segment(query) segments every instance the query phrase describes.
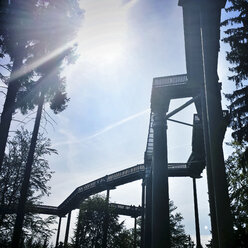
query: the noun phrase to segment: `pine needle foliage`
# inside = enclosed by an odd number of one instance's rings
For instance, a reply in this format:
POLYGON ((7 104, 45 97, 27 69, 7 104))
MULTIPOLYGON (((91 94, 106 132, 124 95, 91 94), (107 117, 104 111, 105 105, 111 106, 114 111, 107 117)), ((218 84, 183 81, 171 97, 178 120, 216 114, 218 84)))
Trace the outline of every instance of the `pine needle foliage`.
POLYGON ((96 195, 84 201, 81 205, 78 217, 77 225, 73 241, 73 248, 85 248, 90 247, 100 248, 102 247, 104 227, 104 219, 108 210, 108 224, 107 247, 110 248, 128 248, 132 247, 132 238, 130 232, 124 228, 124 222, 119 223, 118 219, 118 215, 112 211, 112 209, 108 207, 108 203, 102 196, 96 195))
MULTIPOLYGON (((6 155, 4 161, 4 166, 0 173, 0 202, 1 206, 10 207, 16 207, 19 199, 21 186, 22 184, 26 161, 28 153, 31 136, 31 133, 26 130, 22 129, 17 131, 14 137, 8 141, 8 145, 6 155)), ((30 185, 28 193, 27 206, 30 207, 35 204, 41 204, 41 197, 50 195, 50 188, 47 184, 50 180, 53 172, 51 170, 48 163, 47 156, 57 153, 55 149, 51 148, 51 141, 42 135, 39 135, 35 152, 33 168, 31 174, 30 185)), ((23 239, 30 242, 36 243, 49 238, 52 233, 49 224, 54 223, 54 217, 49 217, 44 220, 38 215, 27 213, 24 220, 23 239)), ((10 244, 12 235, 15 216, 14 214, 0 214, 0 247, 10 247, 10 244)))
POLYGON ((225 20, 221 25, 227 28, 224 32, 226 36, 222 40, 230 46, 230 51, 227 52, 226 58, 230 63, 233 66, 229 68, 232 74, 228 79, 235 83, 236 89, 233 93, 225 95, 230 103, 228 107, 230 110, 230 125, 233 130, 232 136, 236 141, 241 142, 248 142, 248 82, 247 84, 248 76, 248 0, 229 0, 230 5, 225 9, 229 14, 229 18, 225 20))
POLYGON ((234 221, 234 226, 236 242, 237 247, 243 248, 247 247, 248 241, 248 158, 247 147, 237 142, 233 142, 232 144, 228 144, 233 147, 234 151, 228 158, 226 161, 226 165, 228 178, 229 188, 229 193, 231 201, 231 210, 233 215, 234 221))

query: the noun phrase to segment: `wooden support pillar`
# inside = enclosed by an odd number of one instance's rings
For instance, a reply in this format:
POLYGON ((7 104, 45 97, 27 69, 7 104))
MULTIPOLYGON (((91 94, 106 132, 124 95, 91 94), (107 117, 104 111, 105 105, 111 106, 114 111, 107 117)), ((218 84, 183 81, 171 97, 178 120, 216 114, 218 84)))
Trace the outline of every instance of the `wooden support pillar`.
POLYGON ((151 165, 148 167, 146 167, 146 188, 145 186, 146 191, 145 198, 145 213, 144 238, 144 247, 147 248, 151 248, 151 229, 152 211, 152 180, 151 169, 151 165))
POLYGON ((196 237, 196 248, 202 248, 200 236, 200 231, 199 220, 198 203, 197 196, 196 181, 196 180, 197 179, 193 178, 193 189, 194 205, 195 221, 196 237))
POLYGON ((61 224, 62 217, 59 217, 58 230, 57 229, 56 243, 55 247, 57 248, 59 243, 59 238, 60 234, 61 224))
POLYGON ((223 139, 223 131, 224 127, 223 116, 221 105, 221 99, 220 88, 218 82, 217 68, 220 32, 219 30, 220 22, 221 1, 208 1, 201 1, 200 10, 201 38, 203 61, 204 85, 205 106, 207 118, 208 138, 211 164, 212 168, 212 182, 215 194, 216 217, 219 241, 219 248, 234 247, 233 226, 230 208, 230 202, 228 194, 228 188, 227 184, 224 160, 222 145, 223 139))
MULTIPOLYGON (((200 18, 200 12, 199 1, 191 0, 183 1, 179 0, 179 4, 183 9, 183 17, 184 27, 185 45, 186 59, 187 75, 191 84, 197 89, 198 87, 200 92, 204 92, 203 87, 204 76, 203 69, 202 48, 201 41, 200 18)), ((207 177, 209 198, 209 203, 211 223, 212 242, 213 248, 218 248, 218 237, 216 217, 215 194, 213 185, 212 181, 212 169, 208 137, 207 116, 206 111, 205 98, 204 93, 202 93, 201 98, 195 102, 198 115, 202 122, 203 126, 204 138, 205 152, 207 173, 207 177)))
POLYGON ((103 226, 103 236, 102 247, 105 248, 107 247, 107 239, 108 233, 109 217, 109 199, 110 191, 111 190, 107 189, 106 202, 107 203, 105 215, 103 226))
POLYGON ((144 248, 144 214, 145 214, 144 212, 145 208, 144 210, 145 200, 145 183, 143 178, 142 185, 142 208, 141 223, 141 238, 140 243, 141 241, 140 246, 142 248, 144 248))
MULTIPOLYGON (((169 215, 169 200, 168 177, 168 169, 167 146, 167 125, 165 117, 166 112, 164 108, 157 108, 154 112, 154 121, 153 125, 154 135, 153 157, 152 176, 152 244, 151 248, 170 248, 170 238, 169 215)), ((168 109, 168 106, 163 106, 167 109, 168 109)))
POLYGON ((212 168, 210 152, 209 140, 208 129, 207 118, 205 102, 205 95, 206 94, 202 93, 201 104, 201 115, 200 117, 202 122, 203 128, 204 141, 205 151, 205 160, 206 164, 207 180, 208 190, 209 204, 210 212, 211 226, 212 240, 212 244, 213 248, 218 248, 219 246, 219 241, 216 215, 215 194, 213 183, 212 168))
POLYGON ((71 214, 71 210, 68 214, 67 221, 66 229, 64 243, 64 247, 66 248, 68 243, 69 233, 70 226, 71 214))
POLYGON ((137 248, 137 218, 135 215, 134 220, 134 248, 137 248))

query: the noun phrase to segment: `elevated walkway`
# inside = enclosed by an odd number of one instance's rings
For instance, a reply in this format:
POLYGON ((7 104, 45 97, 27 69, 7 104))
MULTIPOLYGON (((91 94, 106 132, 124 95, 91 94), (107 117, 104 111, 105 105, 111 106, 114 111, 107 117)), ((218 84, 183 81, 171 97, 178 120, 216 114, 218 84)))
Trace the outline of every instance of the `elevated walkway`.
MULTIPOLYGON (((81 202, 90 196, 101 192, 107 190, 116 188, 118 186, 138 180, 146 178, 151 172, 151 166, 153 154, 153 111, 151 110, 150 118, 147 141, 144 159, 144 164, 139 164, 117 172, 102 177, 78 187, 57 207, 41 205, 32 206, 27 208, 27 210, 35 213, 56 215, 60 216, 64 216, 72 210, 79 208, 81 202)), ((200 120, 195 114, 193 125, 192 150, 192 154, 186 163, 168 163, 168 173, 169 177, 188 177, 197 178, 201 177, 201 173, 205 166, 204 162, 204 155, 202 129, 200 120)), ((196 96, 196 89, 189 86, 188 79, 186 74, 173 76, 156 78, 153 80, 152 97, 154 99, 166 99, 166 95, 170 99, 196 96)), ((10 208, 2 207, 0 210, 10 213, 15 213, 15 208, 10 208)), ((116 207, 120 212, 122 208, 125 214, 128 208, 126 205, 116 204, 121 207, 116 207)), ((157 104, 154 101, 152 105, 157 104)), ((191 103, 195 101, 192 99, 191 103)), ((169 120, 169 114, 167 119, 169 120)))
MULTIPOLYGON (((140 216, 142 213, 142 207, 139 206, 137 207, 133 205, 127 205, 115 203, 110 203, 109 206, 113 212, 119 215, 129 216, 134 218, 140 216)), ((61 216, 58 207, 45 205, 35 205, 31 206, 27 206, 26 212, 28 212, 36 214, 43 214, 61 216)), ((12 214, 16 213, 17 209, 17 205, 15 206, 0 206, 0 214, 12 214)))
MULTIPOLYGON (((138 164, 138 165, 110 174, 83 185, 75 189, 58 207, 58 209, 61 215, 64 215, 70 211, 79 207, 81 201, 87 198, 92 195, 99 193, 108 189, 112 189, 118 186, 138 180, 145 178, 145 168, 144 164, 138 164)), ((169 176, 174 177, 181 177, 190 176, 190 171, 189 164, 185 163, 170 163, 168 166, 169 172, 169 176)))

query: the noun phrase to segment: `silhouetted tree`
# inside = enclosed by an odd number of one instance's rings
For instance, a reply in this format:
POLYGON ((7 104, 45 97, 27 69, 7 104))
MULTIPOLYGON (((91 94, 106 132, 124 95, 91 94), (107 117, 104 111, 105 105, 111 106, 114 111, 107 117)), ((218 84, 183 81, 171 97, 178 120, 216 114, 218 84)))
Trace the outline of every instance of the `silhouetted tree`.
POLYGON ((248 160, 245 156, 244 150, 248 148, 243 145, 241 145, 236 142, 235 141, 232 145, 233 149, 234 147, 234 152, 230 155, 226 161, 226 165, 228 178, 229 188, 229 193, 231 201, 231 209, 234 219, 234 226, 236 241, 236 246, 242 248, 247 247, 248 241, 248 160))
POLYGON ((232 135, 235 140, 241 142, 248 142, 248 87, 247 83, 248 75, 248 4, 247 0, 229 0, 230 6, 226 10, 230 15, 230 17, 222 23, 223 26, 227 26, 227 28, 224 32, 227 36, 222 40, 226 43, 230 45, 231 50, 227 52, 226 59, 234 66, 228 69, 233 73, 228 79, 235 82, 236 88, 232 94, 227 94, 226 96, 230 103, 229 107, 230 111, 231 122, 230 124, 233 131, 232 135))
POLYGON ((115 242, 113 247, 125 248, 129 247, 133 247, 133 235, 131 231, 132 230, 130 230, 123 228, 123 229, 118 235, 118 239, 115 239, 115 242))
MULTIPOLYGON (((77 248, 98 247, 102 247, 103 233, 103 226, 106 210, 107 212, 107 203, 104 198, 99 196, 95 196, 90 198, 81 204, 80 211, 78 217, 78 223, 75 232, 73 240, 73 247, 77 248)), ((110 218, 108 233, 108 238, 107 247, 126 248, 133 247, 134 241, 134 229, 128 230, 124 228, 123 223, 118 223, 118 215, 114 213, 109 208, 110 218)), ((171 237, 171 247, 178 248, 190 248, 194 247, 194 243, 191 239, 190 236, 185 234, 184 227, 181 222, 184 219, 180 213, 173 213, 177 208, 173 203, 173 201, 170 201, 170 215, 171 237)), ((137 227, 136 231, 137 239, 137 247, 141 247, 140 241, 141 239, 141 220, 139 217, 137 220, 137 227)))
MULTIPOLYGON (((1 23, 0 34, 0 49, 1 57, 4 56, 10 60, 10 76, 6 83, 8 87, 7 93, 1 117, 0 128, 0 170, 1 168, 10 125, 13 113, 17 107, 21 107, 24 112, 28 109, 34 108, 34 103, 37 102, 37 97, 32 101, 34 94, 30 94, 30 90, 34 89, 40 82, 37 78, 53 73, 57 76, 65 57, 72 63, 70 55, 73 49, 71 41, 75 38, 75 34, 80 24, 79 22, 81 14, 77 0, 26 0, 14 1, 2 0, 0 7, 0 19, 1 23), (16 98, 20 95, 19 100, 16 98)), ((45 89, 50 93, 45 96, 46 101, 48 97, 55 112, 66 104, 67 98, 63 88, 63 83, 56 84, 53 79, 53 84, 45 89)))
MULTIPOLYGON (((27 93, 30 94, 38 94, 38 108, 31 140, 30 147, 26 164, 23 181, 20 193, 20 198, 17 210, 17 215, 14 228, 13 238, 13 242, 12 247, 14 248, 18 247, 20 240, 25 211, 25 204, 26 204, 29 185, 30 175, 31 177, 32 166, 34 158, 34 154, 42 115, 42 111, 45 99, 45 97, 51 95, 50 89, 53 88, 53 84, 59 82, 55 88, 55 95, 52 102, 53 103, 49 106, 54 110, 55 114, 61 111, 66 107, 67 98, 66 97, 66 93, 63 92, 64 88, 60 86, 61 79, 58 71, 54 69, 58 68, 63 61, 62 56, 61 61, 57 61, 57 63, 52 67, 46 69, 47 71, 43 70, 41 79, 40 79, 36 89, 33 91, 27 93)), ((36 99, 34 97, 30 99, 36 99)), ((29 106, 33 107, 31 104, 29 106)))
MULTIPOLYGON (((64 85, 65 80, 60 75, 61 70, 65 60, 69 63, 73 61, 72 57, 73 48, 68 42, 74 37, 75 31, 79 26, 79 22, 75 27, 75 21, 78 21, 79 7, 76 0, 70 1, 66 0, 60 1, 47 1, 39 1, 34 5, 30 5, 36 10, 34 17, 30 21, 35 22, 31 25, 36 25, 35 29, 27 30, 27 37, 31 40, 32 52, 26 59, 27 72, 31 71, 39 79, 36 81, 31 80, 30 83, 23 84, 20 92, 16 91, 15 98, 17 101, 16 107, 20 107, 23 113, 28 110, 34 108, 35 104, 38 104, 38 108, 26 165, 23 182, 20 194, 20 200, 18 206, 13 236, 13 242, 12 247, 18 247, 20 241, 22 225, 24 220, 25 206, 29 184, 29 180, 32 168, 33 157, 41 118, 44 101, 50 101, 50 106, 56 114, 61 111, 66 107, 67 98, 64 85)), ((12 118, 8 118, 9 124, 12 118)), ((13 5, 9 2, 8 6, 13 5)), ((0 142, 5 140, 3 138, 0 142)), ((17 8, 15 11, 19 11, 17 8)), ((33 4, 36 2, 32 1, 33 4)), ((1 122, 5 127, 4 123, 1 122)))
POLYGON ((77 248, 98 247, 102 247, 103 235, 103 228, 105 216, 107 210, 109 211, 108 226, 107 247, 124 248, 128 248, 132 247, 132 240, 130 232, 124 228, 124 223, 118 223, 118 215, 114 213, 110 207, 108 210, 108 203, 103 197, 99 196, 93 196, 82 203, 80 208, 76 230, 74 236, 73 243, 73 247, 77 248))
MULTIPOLYGON (((25 169, 25 165, 28 154, 31 135, 27 130, 22 129, 17 131, 14 137, 8 141, 7 152, 4 161, 4 166, 0 173, 0 205, 10 208, 12 207, 16 207, 19 197, 25 169)), ((28 191, 27 204, 29 206, 36 204, 41 204, 40 198, 45 195, 49 195, 50 188, 47 184, 51 178, 52 172, 50 169, 46 157, 57 152, 53 148, 52 150, 50 140, 39 134, 39 136, 36 147, 33 166, 30 181, 30 186, 28 191)), ((24 222, 23 237, 26 243, 44 243, 44 240, 51 235, 51 231, 49 224, 54 222, 53 217, 49 217, 43 220, 40 216, 29 213, 26 213, 24 222)), ((0 247, 10 247, 10 244, 13 231, 13 227, 15 216, 14 214, 7 214, 1 213, 0 218, 0 247)))
POLYGON ((229 0, 229 4, 226 10, 230 14, 228 19, 223 22, 222 25, 228 28, 224 31, 226 35, 223 39, 224 42, 230 45, 230 51, 227 52, 227 60, 234 66, 228 69, 233 73, 228 79, 234 81, 236 88, 231 94, 227 94, 226 96, 230 103, 228 107, 230 110, 230 125, 233 130, 232 134, 234 141, 232 145, 235 151, 230 155, 226 162, 229 185, 229 192, 232 203, 231 205, 234 218, 235 232, 235 236, 237 240, 237 247, 246 247, 248 242, 248 230, 247 228, 248 224, 247 213, 248 215, 247 202, 247 196, 248 188, 247 189, 248 152, 248 86, 247 82, 248 78, 248 4, 247 0, 229 0))
MULTIPOLYGON (((1 52, 2 56, 9 57, 10 61, 12 62, 9 68, 11 72, 10 79, 6 82, 8 85, 8 89, 4 106, 1 116, 0 131, 0 168, 1 170, 4 154, 4 152, 7 140, 12 115, 15 109, 14 106, 16 98, 16 95, 23 81, 28 81, 33 74, 27 73, 21 77, 17 75, 23 65, 23 60, 28 57, 28 52, 25 48, 28 43, 28 39, 25 34, 24 30, 29 28, 31 25, 31 23, 27 21, 32 19, 28 18, 34 13, 31 11, 27 11, 27 5, 22 1, 14 1, 11 3, 6 0, 2 0, 0 7, 0 19, 1 23, 0 34, 0 44, 1 52)), ((28 4, 31 2, 27 0, 28 4)))
MULTIPOLYGON (((181 222, 182 222, 183 218, 181 213, 175 212, 177 213, 173 212, 178 208, 174 205, 173 201, 170 201, 169 208, 170 214, 170 218, 171 244, 171 248, 181 248, 188 247, 186 248, 194 247, 194 242, 192 241, 190 236, 185 233, 184 227, 181 222)), ((140 247, 141 237, 141 218, 137 218, 137 247, 140 247)), ((134 230, 135 229, 131 229, 132 233, 133 234, 134 230)), ((133 239, 133 235, 132 234, 132 237, 133 239)))
POLYGON ((37 115, 36 116, 34 128, 33 130, 31 139, 27 158, 24 171, 22 184, 21 185, 20 195, 18 203, 17 212, 14 228, 13 234, 12 247, 14 248, 18 248, 20 245, 23 224, 24 220, 25 210, 28 194, 28 192, 30 185, 30 180, 34 158, 35 150, 38 137, 40 123, 41 119, 42 111, 44 100, 44 93, 42 92, 40 97, 40 101, 38 105, 37 115))
POLYGON ((182 213, 172 213, 178 208, 174 205, 173 201, 170 201, 169 207, 170 217, 170 223, 171 241, 171 247, 183 247, 184 243, 185 245, 188 239, 188 236, 185 234, 184 227, 181 222, 182 222, 183 218, 181 214, 182 213))

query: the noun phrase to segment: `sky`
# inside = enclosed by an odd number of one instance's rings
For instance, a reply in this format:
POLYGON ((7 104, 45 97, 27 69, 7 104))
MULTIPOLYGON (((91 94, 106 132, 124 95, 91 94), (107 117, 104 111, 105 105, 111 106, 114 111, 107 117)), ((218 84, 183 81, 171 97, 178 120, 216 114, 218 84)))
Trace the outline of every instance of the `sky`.
MULTIPOLYGON (((47 126, 47 136, 51 138, 53 145, 58 151, 59 155, 54 155, 49 158, 51 169, 55 172, 50 183, 51 189, 51 195, 43 199, 44 204, 58 206, 76 187, 103 176, 143 162, 145 148, 148 131, 152 79, 156 77, 180 74, 186 73, 183 29, 182 10, 174 0, 159 0, 155 1, 143 0, 81 0, 80 5, 84 12, 84 17, 77 37, 79 58, 76 63, 65 68, 64 73, 67 79, 67 90, 70 100, 67 109, 61 113, 53 117, 56 122, 53 126, 47 126)), ((195 238, 193 203, 192 178, 169 178, 169 191, 170 197, 184 217, 183 223, 187 234, 195 238)), ((186 162, 191 152, 191 146, 192 128, 175 123, 168 123, 168 152, 169 162, 186 162)), ((203 245, 210 239, 210 227, 206 175, 205 170, 202 179, 197 180, 201 236, 203 245)), ((141 180, 120 187, 110 192, 110 201, 124 204, 141 205, 141 180)), ((228 92, 231 88, 227 81, 228 65, 225 59, 226 46, 222 44, 220 54, 219 72, 220 80, 223 84, 223 91, 228 92)), ((178 120, 192 123, 195 107, 191 105, 173 117, 178 120)), ((171 101, 170 111, 179 106, 189 99, 171 101)), ((72 238, 75 219, 78 211, 73 211, 70 234, 72 238)), ((133 219, 121 217, 128 228, 133 227, 133 219)), ((66 222, 63 218, 60 240, 63 241, 66 222)), ((231 138, 229 129, 227 135, 227 140, 231 138)), ((226 148, 226 154, 230 151, 226 148)))
MULTIPOLYGON (((84 10, 84 17, 78 36, 78 52, 80 56, 76 64, 69 67, 64 72, 67 78, 67 91, 71 99, 67 109, 62 113, 54 117, 57 123, 54 130, 49 130, 49 135, 60 155, 50 158, 50 164, 55 173, 50 184, 52 188, 50 197, 45 199, 43 203, 57 206, 78 186, 108 174, 143 162, 148 129, 152 78, 160 76, 165 76, 186 73, 182 12, 181 7, 177 6, 177 1, 168 0, 162 1, 135 0, 131 1, 113 0, 81 0, 80 5, 84 10)), ((195 238, 193 203, 192 178, 169 178, 169 191, 170 197, 184 217, 185 232, 195 238)), ((186 162, 191 152, 191 146, 192 128, 174 123, 168 123, 168 148, 169 162, 186 162)), ((204 170, 203 179, 197 180, 201 236, 203 245, 210 239, 210 227, 206 175, 204 170)), ((120 187, 110 192, 111 201, 124 204, 141 205, 141 180, 120 187)), ((178 114, 173 118, 191 123, 195 109, 193 105, 178 114)), ((220 80, 226 81, 227 65, 223 48, 220 54, 220 61, 219 72, 220 80)), ((170 110, 180 105, 188 99, 171 101, 170 110)), ((128 228, 133 227, 133 219, 121 217, 128 228)), ((73 211, 70 236, 72 236, 77 211, 73 211)), ((60 238, 63 242, 64 235, 62 230, 60 238)), ((67 222, 63 220, 63 229, 67 222)), ((223 85, 224 90, 230 87, 223 85)))

